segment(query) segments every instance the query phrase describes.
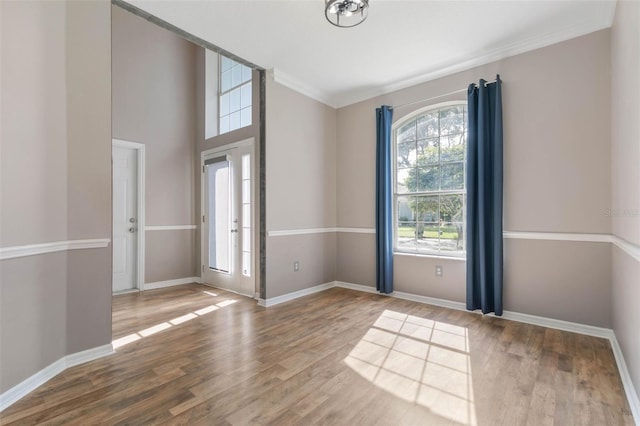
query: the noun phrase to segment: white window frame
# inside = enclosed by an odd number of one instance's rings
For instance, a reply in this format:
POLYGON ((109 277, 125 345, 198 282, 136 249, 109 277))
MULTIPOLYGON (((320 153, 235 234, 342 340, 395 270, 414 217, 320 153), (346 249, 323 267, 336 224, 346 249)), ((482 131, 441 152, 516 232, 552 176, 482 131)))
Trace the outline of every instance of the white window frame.
MULTIPOLYGON (((218 135, 229 133, 242 128, 251 126, 253 123, 253 81, 252 76, 247 80, 235 86, 229 86, 231 87, 224 92, 222 88, 222 73, 223 75, 222 67, 223 57, 236 63, 246 67, 244 64, 220 54, 218 56, 218 94, 217 99, 218 109, 217 113, 218 131, 218 135), (221 100, 222 96, 229 93, 237 88, 240 88, 245 85, 250 85, 252 97, 250 106, 251 110, 251 117, 250 124, 233 129, 229 128, 230 129, 222 133, 221 126, 222 118, 220 114, 222 110, 221 107, 221 100)), ((247 67, 252 72, 254 71, 249 67, 247 67)), ((241 107, 239 111, 241 112, 243 108, 241 107)))
MULTIPOLYGON (((424 251, 420 252, 403 250, 398 247, 398 196, 407 196, 407 194, 398 195, 397 188, 397 130, 411 120, 425 114, 430 111, 437 110, 451 106, 464 105, 468 113, 468 105, 466 101, 460 100, 455 101, 449 101, 431 105, 415 110, 403 116, 394 122, 391 129, 392 135, 392 159, 393 163, 392 167, 393 203, 392 211, 393 223, 393 249, 394 255, 443 258, 457 260, 466 260, 466 246, 461 254, 457 254, 438 251, 424 251)), ((464 190, 450 190, 426 193, 415 193, 415 195, 444 195, 463 194, 463 225, 465 229, 465 239, 467 222, 466 213, 466 196, 467 192, 466 183, 466 157, 467 153, 465 153, 464 190)), ((465 146, 465 151, 468 150, 468 142, 465 146)))

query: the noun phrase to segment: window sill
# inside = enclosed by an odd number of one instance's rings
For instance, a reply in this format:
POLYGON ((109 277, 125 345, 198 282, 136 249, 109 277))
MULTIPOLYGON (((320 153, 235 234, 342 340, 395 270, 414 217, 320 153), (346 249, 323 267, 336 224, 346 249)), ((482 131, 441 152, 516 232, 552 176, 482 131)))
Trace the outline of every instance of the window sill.
POLYGON ((461 261, 466 262, 466 255, 463 257, 448 256, 444 255, 433 254, 411 253, 394 251, 393 255, 396 256, 419 257, 417 258, 429 258, 447 260, 461 261))

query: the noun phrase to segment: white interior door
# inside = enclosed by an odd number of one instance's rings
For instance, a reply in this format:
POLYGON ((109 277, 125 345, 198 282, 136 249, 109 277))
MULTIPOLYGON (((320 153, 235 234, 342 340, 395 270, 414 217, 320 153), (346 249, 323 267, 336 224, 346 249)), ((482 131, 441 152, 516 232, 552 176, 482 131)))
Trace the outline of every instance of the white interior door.
POLYGON ((137 212, 137 193, 138 189, 137 180, 137 149, 114 146, 112 150, 113 170, 113 245, 113 292, 127 291, 137 288, 137 268, 136 264, 137 252, 138 219, 137 212))
POLYGON ((253 296, 255 292, 255 283, 253 267, 254 257, 254 196, 252 189, 253 173, 252 143, 223 151, 204 152, 202 164, 203 168, 202 181, 202 210, 203 214, 202 231, 202 274, 203 282, 243 294, 253 296))

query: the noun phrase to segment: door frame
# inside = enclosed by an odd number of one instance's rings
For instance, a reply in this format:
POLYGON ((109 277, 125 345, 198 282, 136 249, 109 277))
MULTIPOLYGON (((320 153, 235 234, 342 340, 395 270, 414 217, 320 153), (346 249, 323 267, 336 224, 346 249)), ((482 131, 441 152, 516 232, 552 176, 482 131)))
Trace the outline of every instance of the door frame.
POLYGON ((213 286, 213 285, 205 283, 203 274, 206 261, 204 257, 205 250, 204 249, 205 245, 208 240, 204 234, 203 217, 207 207, 205 205, 205 189, 203 169, 206 157, 210 157, 218 153, 241 147, 250 147, 251 159, 251 181, 252 225, 251 227, 252 231, 251 239, 252 247, 251 256, 252 276, 254 287, 251 294, 240 293, 232 289, 222 288, 225 290, 233 292, 247 297, 256 298, 256 288, 259 282, 259 267, 256 269, 256 260, 258 257, 257 248, 255 242, 257 233, 259 230, 255 228, 259 221, 256 209, 256 203, 255 178, 259 167, 255 160, 255 137, 252 137, 206 150, 200 153, 200 223, 200 266, 199 270, 200 276, 200 282, 206 285, 213 286))
MULTIPOLYGON (((136 236, 137 242, 136 241, 137 252, 135 257, 136 267, 136 285, 137 291, 143 291, 145 280, 145 242, 146 238, 145 201, 145 144, 117 139, 112 139, 112 147, 126 148, 136 150, 137 156, 137 193, 136 202, 138 219, 137 224, 138 231, 136 236)), ((113 237, 113 217, 111 221, 112 229, 112 239, 113 237)), ((113 190, 111 200, 113 204, 113 190)), ((112 177, 113 175, 113 165, 112 167, 112 177)))

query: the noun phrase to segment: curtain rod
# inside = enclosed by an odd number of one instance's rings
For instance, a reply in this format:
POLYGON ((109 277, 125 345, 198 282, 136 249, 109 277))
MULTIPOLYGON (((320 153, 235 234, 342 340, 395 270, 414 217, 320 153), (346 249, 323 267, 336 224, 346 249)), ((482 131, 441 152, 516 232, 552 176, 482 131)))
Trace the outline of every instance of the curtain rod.
MULTIPOLYGON (((392 106, 392 108, 400 108, 417 104, 437 99, 459 93, 465 92, 469 89, 467 88, 466 88, 454 91, 433 97, 428 98, 415 101, 408 103, 392 106)), ((491 80, 493 81, 489 81, 485 82, 485 86, 489 84, 495 83, 497 80, 491 80)))

